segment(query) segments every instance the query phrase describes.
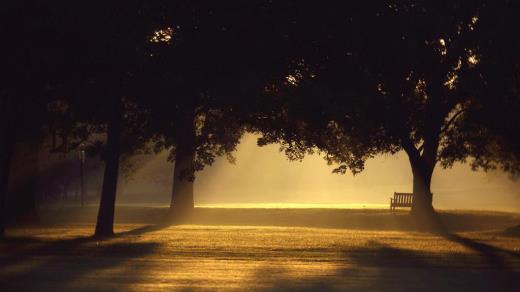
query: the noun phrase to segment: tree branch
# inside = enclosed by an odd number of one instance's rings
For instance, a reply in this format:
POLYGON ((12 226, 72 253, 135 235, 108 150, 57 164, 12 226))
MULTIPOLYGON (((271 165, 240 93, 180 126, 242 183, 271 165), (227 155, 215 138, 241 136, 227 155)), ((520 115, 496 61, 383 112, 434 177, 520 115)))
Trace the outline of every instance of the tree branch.
POLYGON ((417 150, 419 154, 423 151, 424 147, 424 143, 425 145, 424 141, 417 149, 417 150))
POLYGON ((441 134, 448 130, 449 128, 454 122, 457 118, 459 116, 467 109, 463 108, 452 116, 441 130, 441 134))
POLYGON ((420 151, 416 148, 414 144, 410 138, 406 136, 402 136, 401 138, 401 142, 402 146, 405 151, 409 156, 409 157, 414 159, 415 160, 420 158, 420 151))

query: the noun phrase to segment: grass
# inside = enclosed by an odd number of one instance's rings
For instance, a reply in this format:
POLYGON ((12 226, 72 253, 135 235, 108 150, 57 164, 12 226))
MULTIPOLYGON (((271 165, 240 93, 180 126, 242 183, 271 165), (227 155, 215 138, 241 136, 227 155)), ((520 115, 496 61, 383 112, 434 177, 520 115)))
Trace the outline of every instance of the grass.
POLYGON ((8 237, 0 242, 0 291, 37 290, 41 291, 76 290, 242 290, 397 291, 520 291, 520 239, 504 236, 498 230, 507 225, 520 222, 519 214, 479 212, 452 212, 442 213, 443 220, 458 231, 450 235, 439 236, 410 230, 411 225, 400 225, 407 217, 403 212, 393 215, 381 210, 255 210, 199 209, 183 225, 169 226, 156 225, 166 213, 162 208, 128 208, 117 209, 116 228, 117 236, 104 240, 92 239, 94 208, 81 211, 71 208, 50 210, 42 215, 43 224, 30 227, 14 227, 8 230, 8 237), (299 226, 289 226, 295 222, 300 222, 299 226))

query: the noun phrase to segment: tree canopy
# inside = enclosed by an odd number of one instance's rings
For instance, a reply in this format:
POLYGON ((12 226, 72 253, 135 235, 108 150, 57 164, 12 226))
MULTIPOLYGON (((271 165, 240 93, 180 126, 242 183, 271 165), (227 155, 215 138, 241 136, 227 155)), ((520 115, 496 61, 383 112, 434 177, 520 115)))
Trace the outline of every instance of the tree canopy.
POLYGON ((259 144, 280 143, 290 159, 301 159, 305 154, 320 150, 330 164, 338 164, 336 172, 343 173, 349 168, 354 174, 362 171, 366 160, 378 154, 405 151, 409 157, 414 178, 413 191, 415 195, 413 211, 432 210, 430 184, 434 167, 439 162, 444 168, 473 157, 472 167, 492 168, 501 165, 505 170, 514 171, 516 162, 512 159, 514 143, 504 140, 514 137, 512 129, 518 124, 506 108, 513 111, 518 100, 513 83, 515 74, 508 68, 519 44, 507 28, 514 27, 515 17, 510 11, 516 11, 510 2, 498 3, 476 2, 471 4, 459 2, 418 3, 412 1, 396 4, 377 3, 354 5, 348 7, 329 5, 321 9, 297 5, 295 9, 299 12, 293 22, 296 30, 306 31, 305 35, 291 34, 301 46, 296 50, 292 71, 287 73, 286 79, 272 85, 274 89, 267 93, 278 107, 276 111, 259 111, 258 126, 263 135, 259 144), (315 20, 312 28, 307 28, 311 14, 315 20), (503 60, 499 50, 511 51, 503 60), (497 124, 515 125, 502 130, 497 124), (493 35, 498 26, 503 30, 493 35))
POLYGON ((193 181, 196 172, 213 163, 218 156, 227 155, 230 160, 244 130, 262 133, 259 144, 279 143, 290 159, 299 160, 309 153, 320 152, 329 164, 337 165, 336 172, 362 172, 366 160, 380 154, 407 152, 413 174, 414 213, 432 213, 431 179, 435 166, 450 167, 457 162, 470 162, 474 169, 500 168, 516 175, 520 170, 518 124, 520 73, 518 3, 511 1, 419 1, 352 3, 341 1, 260 1, 146 1, 105 2, 36 1, 35 5, 13 4, 3 12, 4 44, 9 55, 5 66, 10 73, 1 89, 0 197, 5 198, 14 140, 29 141, 25 137, 46 127, 52 135, 61 137, 61 143, 52 142, 54 151, 69 151, 90 139, 103 137, 95 144, 106 163, 97 231, 100 235, 111 234, 120 157, 137 153, 164 150, 170 151, 170 160, 176 160, 172 204, 193 208, 193 181), (191 188, 191 194, 183 197, 174 195, 191 188))

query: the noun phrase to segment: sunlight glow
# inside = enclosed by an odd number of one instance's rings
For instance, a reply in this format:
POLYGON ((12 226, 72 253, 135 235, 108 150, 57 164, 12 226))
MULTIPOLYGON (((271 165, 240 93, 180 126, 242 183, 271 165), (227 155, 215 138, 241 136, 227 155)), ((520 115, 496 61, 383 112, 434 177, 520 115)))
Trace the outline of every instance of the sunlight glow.
POLYGON ((439 44, 441 45, 440 52, 442 56, 447 55, 446 41, 442 38, 440 39, 439 40, 439 44))
POLYGON ((479 59, 477 55, 475 54, 470 50, 469 53, 470 54, 467 58, 468 64, 472 67, 478 64, 480 60, 479 59))
POLYGON ((468 24, 468 27, 470 31, 473 31, 475 29, 475 25, 476 25, 479 19, 478 16, 473 16, 471 19, 471 23, 468 24))
POLYGON ((383 209, 388 207, 388 204, 384 203, 376 204, 378 203, 367 203, 365 204, 357 203, 293 203, 218 203, 214 204, 197 204, 196 207, 209 208, 226 208, 233 209, 237 208, 242 209, 383 209))
POLYGON ((452 90, 456 88, 456 84, 458 80, 458 76, 456 73, 452 72, 451 71, 448 75, 448 79, 447 80, 444 84, 448 89, 452 90))
POLYGON ((160 29, 153 32, 152 36, 149 38, 149 42, 154 43, 167 43, 167 44, 171 43, 174 33, 175 33, 174 28, 170 27, 167 27, 160 29))
POLYGON ((291 74, 287 76, 286 77, 286 81, 290 84, 294 86, 298 86, 299 84, 299 79, 298 81, 297 76, 291 74))

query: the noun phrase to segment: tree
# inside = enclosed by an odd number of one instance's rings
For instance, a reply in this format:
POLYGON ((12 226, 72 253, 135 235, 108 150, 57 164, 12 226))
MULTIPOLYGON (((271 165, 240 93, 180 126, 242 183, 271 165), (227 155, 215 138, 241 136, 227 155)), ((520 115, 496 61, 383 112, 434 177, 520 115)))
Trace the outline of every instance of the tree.
POLYGON ((150 132, 156 133, 155 142, 158 149, 170 149, 170 159, 175 161, 171 206, 173 212, 183 212, 194 208, 193 189, 193 182, 196 172, 213 163, 217 156, 225 155, 233 162, 231 154, 235 149, 243 132, 244 99, 258 94, 263 88, 272 68, 280 65, 273 59, 280 55, 275 53, 268 55, 273 49, 266 46, 261 40, 274 40, 273 28, 263 25, 262 19, 267 19, 267 14, 262 9, 270 3, 244 3, 237 1, 222 3, 210 3, 187 1, 179 1, 161 6, 165 16, 150 36, 149 59, 148 69, 144 74, 148 79, 143 90, 148 97, 145 102, 150 112, 151 128, 150 132))
POLYGON ((14 146, 14 134, 11 127, 8 126, 12 121, 10 106, 11 101, 5 97, 0 98, 0 115, 3 119, 0 122, 2 136, 0 140, 0 212, 0 236, 3 236, 5 228, 7 195, 8 188, 9 174, 11 163, 11 159, 14 146))
MULTIPOLYGON (((481 62, 492 55, 482 49, 488 40, 479 27, 480 22, 493 23, 501 20, 495 15, 486 15, 485 10, 495 4, 486 2, 417 3, 410 1, 397 4, 368 3, 344 7, 340 4, 317 8, 317 4, 295 6, 292 31, 304 31, 306 34, 288 33, 300 47, 294 51, 294 60, 282 82, 274 83, 268 95, 277 108, 267 114, 260 109, 261 119, 257 118, 256 128, 265 134, 258 143, 280 143, 290 159, 301 159, 306 153, 323 152, 328 163, 340 164, 335 172, 344 173, 348 168, 354 173, 362 171, 366 160, 378 154, 405 151, 408 155, 413 175, 414 202, 411 213, 431 218, 433 211, 430 186, 433 171, 438 162, 444 167, 450 167, 455 161, 464 161, 477 153, 470 151, 453 151, 462 149, 471 142, 465 133, 473 132, 467 119, 471 113, 481 110, 485 102, 482 93, 487 77, 481 75, 481 62), (306 19, 314 19, 311 24, 306 19)), ((480 129, 484 124, 472 124, 480 129)))
POLYGON ((520 8, 517 3, 506 1, 498 1, 488 4, 481 14, 482 21, 479 25, 479 34, 481 39, 486 40, 480 44, 479 49, 483 56, 479 65, 479 71, 485 81, 485 86, 479 86, 476 93, 481 101, 480 106, 466 115, 464 121, 465 132, 460 131, 454 135, 454 139, 465 140, 466 144, 456 143, 464 146, 457 149, 449 149, 453 158, 461 161, 468 156, 475 157, 471 164, 473 169, 482 169, 486 170, 499 168, 517 178, 520 173, 520 142, 518 134, 520 127, 517 116, 520 108, 520 40, 514 31, 520 25, 520 21, 515 12, 520 8))
MULTIPOLYGON (((40 0, 30 4, 26 3, 11 3, 5 6, 1 13, 2 25, 2 34, 6 37, 2 43, 3 53, 7 57, 3 67, 8 72, 0 90, 0 113, 2 117, 0 129, 0 159, 1 163, 0 178, 0 230, 3 231, 4 220, 7 212, 6 204, 10 204, 9 209, 14 216, 19 217, 35 216, 35 205, 34 174, 29 178, 22 189, 7 196, 10 171, 13 167, 13 155, 19 146, 26 145, 32 146, 31 153, 33 158, 39 149, 43 128, 47 121, 47 105, 54 98, 49 93, 56 75, 56 68, 60 62, 60 55, 64 52, 53 46, 58 34, 53 29, 53 21, 49 14, 50 10, 48 6, 40 0)), ((25 167, 35 169, 37 161, 30 161, 25 167)))
POLYGON ((70 150, 73 132, 80 132, 83 140, 93 135, 105 137, 106 145, 95 143, 105 161, 105 170, 101 195, 101 199, 95 233, 100 236, 111 235, 113 231, 114 212, 121 153, 130 153, 141 147, 146 137, 142 136, 141 114, 136 107, 138 97, 135 93, 137 75, 144 56, 143 49, 153 16, 148 13, 147 4, 139 1, 131 1, 121 5, 117 3, 100 3, 96 2, 80 3, 61 2, 50 5, 56 9, 56 29, 62 33, 58 40, 66 49, 60 60, 66 65, 59 68, 60 75, 56 82, 60 100, 64 106, 64 112, 71 117, 60 125, 65 147, 70 150))

